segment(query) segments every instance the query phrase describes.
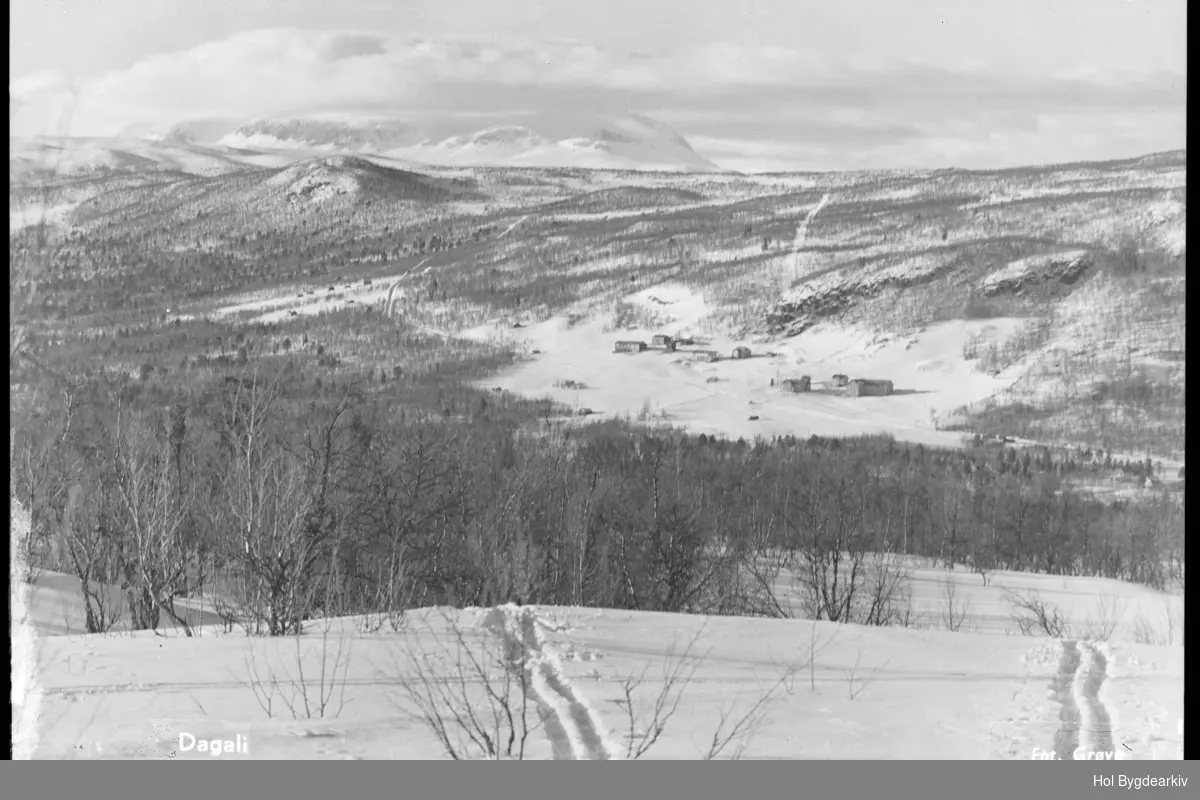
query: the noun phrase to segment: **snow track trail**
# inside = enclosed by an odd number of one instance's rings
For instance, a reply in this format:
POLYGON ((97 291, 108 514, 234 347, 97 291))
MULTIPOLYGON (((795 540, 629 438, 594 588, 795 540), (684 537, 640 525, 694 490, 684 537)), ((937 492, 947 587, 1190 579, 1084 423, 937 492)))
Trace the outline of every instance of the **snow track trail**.
POLYGON ((1100 697, 1101 688, 1107 678, 1107 661, 1103 647, 1087 641, 1063 640, 1057 672, 1052 683, 1053 694, 1060 706, 1059 727, 1054 736, 1053 748, 1059 760, 1110 760, 1115 758, 1113 733, 1114 725, 1110 712, 1100 697))
POLYGON ((1080 653, 1080 662, 1074 683, 1075 701, 1079 710, 1080 726, 1078 746, 1081 754, 1091 754, 1093 758, 1111 758, 1114 753, 1113 724, 1110 713, 1099 697, 1101 687, 1107 678, 1107 659, 1099 646, 1088 642, 1080 642, 1077 646, 1080 653))
POLYGON ((1057 672, 1051 684, 1055 700, 1060 704, 1059 727, 1055 733, 1052 748, 1060 759, 1071 759, 1079 744, 1080 713, 1074 690, 1074 684, 1081 660, 1078 645, 1073 641, 1063 641, 1057 672))
POLYGON ((501 239, 511 232, 522 223, 530 217, 526 215, 517 220, 513 223, 496 238, 501 239))
POLYGON ((605 740, 603 728, 597 715, 563 675, 558 658, 546 644, 539 627, 547 624, 536 616, 534 609, 507 605, 493 608, 486 612, 483 625, 500 640, 509 656, 508 661, 511 669, 523 669, 536 698, 539 714, 544 724, 556 760, 607 760, 612 758, 612 749, 605 740))

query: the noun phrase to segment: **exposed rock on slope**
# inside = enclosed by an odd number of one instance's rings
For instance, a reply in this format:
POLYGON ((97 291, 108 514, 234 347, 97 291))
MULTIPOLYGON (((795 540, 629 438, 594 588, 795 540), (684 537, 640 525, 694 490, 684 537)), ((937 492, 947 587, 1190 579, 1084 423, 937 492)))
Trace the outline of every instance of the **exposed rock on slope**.
POLYGON ((985 277, 980 286, 982 293, 989 297, 1010 293, 1018 293, 1028 286, 1056 282, 1068 285, 1074 284, 1094 263, 1092 255, 1083 249, 1064 252, 1032 256, 1014 261, 985 277))
POLYGON ((795 291, 784 297, 766 317, 768 329, 773 334, 798 335, 817 323, 820 318, 840 313, 858 301, 875 297, 889 289, 904 289, 931 282, 952 268, 954 263, 948 258, 921 256, 903 260, 881 269, 852 271, 848 268, 839 269, 809 280, 795 291))

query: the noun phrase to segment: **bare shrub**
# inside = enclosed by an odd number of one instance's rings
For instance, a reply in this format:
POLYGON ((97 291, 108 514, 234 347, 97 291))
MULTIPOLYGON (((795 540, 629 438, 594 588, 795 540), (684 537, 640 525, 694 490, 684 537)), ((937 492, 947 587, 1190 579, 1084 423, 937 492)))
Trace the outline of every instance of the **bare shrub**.
POLYGON ((405 626, 405 611, 412 605, 414 590, 410 581, 402 558, 398 552, 394 552, 384 564, 380 565, 376 581, 372 609, 356 619, 356 624, 360 633, 376 633, 386 625, 394 632, 400 632, 405 626))
POLYGON ((529 736, 543 725, 532 685, 532 664, 519 646, 506 649, 488 641, 481 651, 470 644, 462 627, 454 618, 442 614, 450 630, 446 638, 433 631, 412 633, 403 647, 392 654, 393 671, 382 676, 400 686, 398 702, 403 712, 420 723, 432 733, 445 753, 454 761, 481 758, 492 760, 525 758, 529 736))
POLYGON ((898 625, 909 628, 913 620, 913 608, 910 588, 911 571, 904 567, 901 558, 895 553, 875 553, 865 559, 867 566, 864 586, 865 592, 861 597, 861 605, 848 621, 877 626, 898 625))
POLYGON ((911 596, 906 594, 911 575, 896 554, 871 552, 856 546, 849 550, 843 549, 840 543, 816 541, 805 546, 797 561, 796 577, 803 610, 810 619, 881 626, 913 623, 911 596))
POLYGON ((1096 641, 1109 641, 1122 620, 1126 610, 1128 602, 1115 595, 1108 594, 1099 597, 1095 615, 1087 619, 1083 624, 1081 634, 1083 638, 1096 641))
POLYGON ((662 666, 661 687, 649 703, 640 702, 646 695, 646 677, 649 670, 648 664, 638 676, 628 676, 620 682, 623 698, 618 702, 625 711, 627 722, 627 733, 625 737, 625 758, 637 760, 655 745, 677 711, 684 692, 687 688, 704 658, 695 654, 694 649, 704 632, 702 627, 677 656, 672 645, 662 666), (642 711, 647 705, 650 710, 642 711))
POLYGON ((299 633, 293 635, 294 649, 292 660, 294 674, 281 657, 275 665, 269 657, 259 663, 252 639, 249 654, 245 657, 246 681, 263 711, 272 719, 277 712, 276 699, 285 707, 294 719, 337 718, 346 705, 345 693, 353 640, 339 629, 334 642, 330 641, 331 625, 327 620, 322 628, 319 645, 305 649, 302 643, 304 636, 299 633), (314 652, 319 660, 318 674, 305 676, 305 658, 314 652))
POLYGON ((1182 620, 1178 619, 1173 607, 1171 597, 1167 596, 1163 598, 1163 612, 1157 621, 1149 618, 1143 612, 1139 612, 1135 620, 1132 635, 1135 642, 1141 644, 1164 646, 1174 646, 1176 629, 1180 630, 1180 640, 1178 644, 1183 645, 1182 626, 1182 620))
POLYGON ((980 576, 984 587, 988 586, 990 577, 993 570, 993 563, 990 555, 985 553, 976 552, 971 554, 969 560, 972 571, 980 576))
POLYGON ((810 680, 810 692, 815 694, 815 666, 818 656, 826 650, 836 639, 841 629, 835 626, 829 636, 819 640, 817 634, 817 623, 813 621, 810 625, 810 636, 807 644, 807 648, 798 659, 790 663, 781 663, 777 661, 776 665, 780 667, 784 680, 782 687, 788 695, 794 694, 794 686, 795 676, 807 669, 810 680))
POLYGON ((1070 635, 1070 618, 1056 606, 1043 600, 1036 591, 1023 596, 1017 592, 1009 591, 1002 596, 1011 606, 1012 618, 1023 635, 1028 636, 1040 631, 1051 638, 1062 638, 1070 635))
POLYGON ((880 672, 884 670, 890 662, 890 659, 874 669, 865 677, 859 677, 859 671, 862 655, 861 647, 857 653, 856 660, 853 666, 846 672, 849 700, 854 701, 868 687, 875 681, 880 672))
POLYGON ((1144 614, 1139 613, 1135 620, 1132 635, 1134 641, 1138 644, 1163 646, 1168 644, 1167 638, 1144 614))
POLYGON ((951 632, 959 632, 966 621, 970 610, 970 598, 964 598, 960 600, 957 593, 957 585, 952 576, 941 581, 941 595, 943 602, 940 618, 941 623, 951 632))
POLYGON ((911 587, 905 586, 900 592, 899 598, 895 604, 895 610, 892 625, 907 629, 918 629, 928 627, 925 613, 917 610, 914 605, 911 587))
POLYGON ((718 725, 712 736, 708 749, 704 756, 704 760, 714 760, 733 744, 730 760, 739 760, 743 755, 751 740, 767 719, 772 706, 780 699, 780 693, 793 685, 795 674, 804 667, 798 664, 790 664, 774 683, 758 696, 754 703, 740 716, 734 717, 734 706, 723 707, 718 725))

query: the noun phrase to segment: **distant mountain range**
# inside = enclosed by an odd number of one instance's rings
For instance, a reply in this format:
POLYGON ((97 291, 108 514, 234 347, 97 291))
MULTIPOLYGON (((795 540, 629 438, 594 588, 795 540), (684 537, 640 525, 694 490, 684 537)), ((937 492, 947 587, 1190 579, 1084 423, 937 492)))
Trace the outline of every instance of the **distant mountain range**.
POLYGON ((336 117, 266 118, 249 120, 195 119, 161 126, 139 125, 124 129, 118 139, 131 139, 167 147, 201 147, 234 157, 271 154, 307 157, 323 154, 377 155, 418 164, 455 166, 546 167, 703 172, 721 171, 720 167, 697 153, 679 133, 661 122, 642 115, 628 114, 614 118, 562 120, 520 118, 521 124, 495 124, 439 136, 432 131, 448 129, 446 123, 416 124, 397 119, 336 117))

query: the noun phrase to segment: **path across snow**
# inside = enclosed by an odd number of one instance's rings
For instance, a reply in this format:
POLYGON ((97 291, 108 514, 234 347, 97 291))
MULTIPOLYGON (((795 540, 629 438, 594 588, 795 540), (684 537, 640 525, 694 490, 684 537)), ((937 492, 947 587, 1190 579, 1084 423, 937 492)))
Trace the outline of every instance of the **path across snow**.
POLYGON ((561 665, 555 653, 547 646, 540 629, 548 624, 536 616, 534 609, 510 604, 489 609, 484 615, 483 624, 499 641, 507 654, 507 664, 511 670, 523 670, 537 699, 539 713, 548 735, 555 760, 607 760, 613 757, 614 749, 606 740, 599 717, 563 674, 561 665))

